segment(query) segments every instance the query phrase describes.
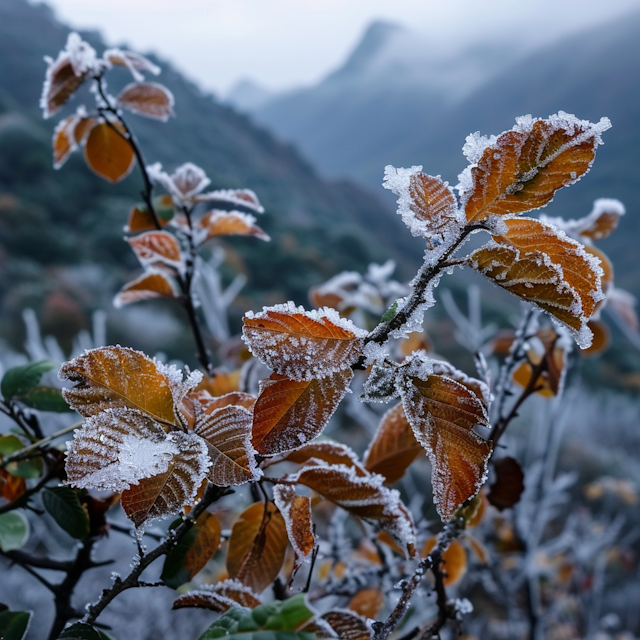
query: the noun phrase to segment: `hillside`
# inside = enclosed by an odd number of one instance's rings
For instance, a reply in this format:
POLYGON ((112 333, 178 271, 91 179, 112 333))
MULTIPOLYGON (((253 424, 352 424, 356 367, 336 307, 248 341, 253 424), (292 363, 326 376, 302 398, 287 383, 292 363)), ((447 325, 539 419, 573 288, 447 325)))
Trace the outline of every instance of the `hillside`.
MULTIPOLYGON (((27 4, 26 0, 2 0, 0 7, 0 255, 3 337, 12 336, 21 323, 19 313, 25 305, 42 309, 46 330, 72 335, 83 322, 62 322, 74 306, 86 311, 102 306, 136 266, 127 245, 122 242, 122 227, 140 189, 140 178, 136 171, 115 188, 90 173, 80 157, 73 157, 59 173, 52 170, 50 143, 55 119, 43 122, 38 104, 45 68, 43 56, 54 55, 64 45, 69 29, 57 21, 48 6, 27 4), (78 265, 74 270, 65 267, 71 263, 78 265)), ((308 287, 344 269, 364 269, 371 259, 383 260, 394 254, 402 261, 408 260, 407 247, 419 256, 393 212, 367 190, 345 180, 329 182, 318 177, 314 169, 289 145, 278 142, 270 133, 198 89, 163 60, 155 60, 164 69, 160 78, 175 95, 177 117, 165 125, 131 115, 131 122, 140 139, 148 162, 159 161, 170 168, 189 160, 201 165, 212 179, 214 188, 248 187, 257 192, 267 211, 260 224, 274 237, 271 244, 244 239, 231 240, 227 245, 235 268, 245 270, 251 279, 245 293, 252 296, 255 304, 263 300, 267 287, 273 300, 291 298, 304 303, 308 287)), ((99 52, 105 47, 98 33, 83 34, 99 52)), ((130 81, 124 69, 115 80, 121 84, 130 81)), ((119 86, 109 86, 114 94, 119 86)), ((77 98, 68 108, 75 109, 77 98)))

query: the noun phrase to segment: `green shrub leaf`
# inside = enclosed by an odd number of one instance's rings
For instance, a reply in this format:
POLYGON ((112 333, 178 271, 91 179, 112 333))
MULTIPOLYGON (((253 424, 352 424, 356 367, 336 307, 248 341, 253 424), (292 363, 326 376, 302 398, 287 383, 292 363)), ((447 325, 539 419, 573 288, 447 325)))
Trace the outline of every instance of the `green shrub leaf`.
POLYGON ((76 623, 63 631, 58 640, 113 640, 111 636, 102 631, 96 630, 90 625, 83 623, 76 623))
POLYGON ((28 539, 30 529, 29 524, 23 514, 17 511, 11 511, 4 514, 0 515, 0 550, 7 552, 13 550, 20 549, 28 539))
POLYGON ((36 386, 31 389, 23 396, 19 398, 25 404, 30 407, 37 410, 61 413, 74 411, 63 398, 61 389, 52 387, 36 386))
MULTIPOLYGON (((42 471, 42 460, 38 457, 12 462, 6 466, 6 470, 13 475, 22 478, 35 478, 39 477, 42 471)), ((25 444, 15 435, 0 436, 0 458, 10 455, 24 448, 25 444)))
POLYGON ((46 510, 54 519, 59 526, 74 538, 81 540, 85 539, 89 535, 90 526, 89 517, 87 512, 80 502, 77 491, 67 486, 53 487, 44 489, 42 496, 43 504, 46 510))
POLYGON ((25 636, 28 629, 31 615, 31 612, 11 612, 6 610, 0 612, 0 631, 2 640, 22 640, 25 636))
POLYGON ((9 400, 15 397, 19 397, 24 395, 31 389, 37 385, 44 374, 44 373, 59 366, 51 361, 40 361, 12 368, 6 372, 0 385, 0 390, 5 400, 9 400))

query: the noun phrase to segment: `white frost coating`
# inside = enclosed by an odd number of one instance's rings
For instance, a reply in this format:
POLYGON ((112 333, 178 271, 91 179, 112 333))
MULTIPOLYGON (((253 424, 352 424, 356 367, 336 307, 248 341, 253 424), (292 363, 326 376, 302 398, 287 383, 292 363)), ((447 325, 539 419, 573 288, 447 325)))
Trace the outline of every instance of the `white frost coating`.
POLYGON ((417 350, 405 359, 401 366, 401 372, 399 376, 399 380, 407 380, 408 377, 415 377, 426 382, 429 376, 433 374, 435 361, 430 358, 424 350, 417 350))
POLYGON ((162 185, 166 191, 170 194, 177 203, 192 199, 210 184, 210 180, 201 168, 189 162, 179 166, 171 176, 162 169, 161 163, 157 162, 146 167, 148 175, 152 182, 162 185))
POLYGON ((147 71, 155 75, 159 75, 161 69, 145 57, 139 54, 117 48, 111 48, 104 51, 103 58, 111 64, 115 64, 114 59, 121 61, 130 72, 137 82, 142 82, 145 78, 139 71, 147 71))
POLYGON ((267 241, 271 239, 263 230, 256 226, 256 218, 250 214, 238 211, 227 211, 213 210, 204 225, 201 220, 200 228, 194 234, 194 244, 199 245, 206 241, 209 237, 209 232, 214 229, 216 223, 220 220, 232 218, 236 219, 248 229, 252 229, 254 236, 267 241))
POLYGON ((363 387, 363 393, 360 399, 364 402, 370 402, 387 403, 399 395, 400 391, 397 382, 397 368, 389 364, 385 364, 383 360, 379 360, 380 364, 375 364, 372 368, 370 373, 363 387))
POLYGON ((530 133, 533 127, 534 123, 541 119, 539 118, 533 118, 531 114, 527 114, 527 115, 516 117, 516 125, 514 125, 513 130, 517 132, 524 133, 530 133))
POLYGON ((162 442, 153 442, 149 440, 142 440, 132 435, 128 435, 123 439, 118 452, 118 474, 125 482, 134 483, 141 479, 163 473, 167 470, 171 458, 179 452, 178 448, 169 438, 162 442), (128 480, 129 476, 136 479, 128 480))
POLYGON ((264 209, 254 191, 250 189, 224 189, 200 194, 195 198, 198 202, 218 202, 227 203, 252 209, 255 212, 260 214, 264 213, 264 209))
POLYGON ((454 603, 454 608, 456 612, 462 615, 471 614, 474 609, 473 604, 466 598, 461 599, 457 598, 454 603))
MULTIPOLYGON (((291 512, 292 504, 293 500, 296 496, 295 490, 290 485, 275 485, 273 488, 273 494, 274 502, 283 517, 285 524, 288 537, 296 555, 297 559, 303 563, 310 563, 313 554, 310 551, 305 554, 303 550, 299 548, 298 542, 298 538, 294 529, 294 524, 300 524, 294 522, 291 512)), ((310 531, 314 541, 314 549, 317 545, 317 538, 311 525, 310 531)), ((309 520, 311 520, 311 510, 309 505, 309 520)))
POLYGON ((464 155, 471 164, 477 164, 486 148, 494 144, 497 139, 495 135, 488 136, 481 136, 479 131, 468 135, 462 149, 464 155))
MULTIPOLYGON (((335 309, 325 307, 317 310, 307 311, 301 306, 297 307, 291 302, 264 308, 260 313, 247 312, 244 317, 249 320, 258 320, 265 319, 283 327, 281 331, 275 328, 265 329, 245 324, 242 337, 252 353, 275 371, 296 380, 309 380, 323 378, 348 368, 360 355, 362 346, 360 341, 369 334, 349 320, 341 317, 335 309), (316 335, 313 327, 299 327, 300 333, 295 333, 278 318, 274 318, 272 314, 281 314, 286 316, 303 315, 317 324, 320 335, 316 335), (325 336, 327 328, 332 333, 331 324, 353 334, 353 338, 325 336)), ((290 322, 295 326, 295 319, 290 322)))

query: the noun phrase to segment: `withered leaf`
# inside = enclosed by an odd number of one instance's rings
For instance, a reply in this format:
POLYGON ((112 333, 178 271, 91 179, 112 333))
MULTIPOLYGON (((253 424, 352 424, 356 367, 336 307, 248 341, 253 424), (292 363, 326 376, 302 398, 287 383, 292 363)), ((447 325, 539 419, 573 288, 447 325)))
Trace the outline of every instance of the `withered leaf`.
POLYGON ((76 147, 75 139, 73 133, 77 120, 77 116, 71 116, 59 122, 54 131, 53 138, 53 150, 54 168, 59 169, 66 161, 76 147))
POLYGON ((258 213, 263 213, 264 209, 255 193, 249 189, 223 189, 199 194, 194 197, 194 201, 199 202, 206 202, 211 204, 239 206, 247 208, 258 213))
POLYGON ((45 118, 49 117, 58 111, 68 100, 71 96, 82 84, 89 74, 88 71, 82 71, 77 76, 69 56, 61 55, 56 61, 51 63, 47 70, 46 77, 40 104, 44 111, 45 118))
POLYGON ((522 119, 513 129, 502 134, 484 148, 475 166, 471 167, 470 184, 462 198, 468 223, 478 222, 493 214, 503 215, 520 213, 543 207, 552 199, 556 191, 562 187, 572 184, 588 171, 595 156, 596 147, 601 143, 600 134, 610 127, 610 122, 604 118, 597 124, 579 120, 573 116, 560 112, 546 120, 529 121, 522 119))
POLYGON ((259 314, 247 313, 244 318, 243 337, 253 354, 278 373, 294 380, 310 380, 326 377, 350 367, 359 357, 362 351, 362 339, 366 333, 348 320, 341 318, 334 309, 327 308, 315 311, 306 311, 301 307, 296 307, 291 303, 270 308, 266 307, 259 314))
POLYGON ((579 345, 584 349, 590 342, 590 331, 586 325, 594 312, 596 303, 603 298, 601 287, 602 270, 598 260, 589 255, 581 244, 569 238, 552 226, 534 219, 520 218, 505 221, 508 230, 504 235, 495 237, 494 242, 473 252, 469 258, 469 264, 496 284, 523 299, 536 305, 567 326, 572 332, 579 345))
POLYGON ((202 390, 195 392, 194 398, 199 402, 203 409, 204 413, 209 414, 213 413, 215 410, 232 405, 243 407, 248 410, 252 410, 257 398, 248 393, 238 391, 234 391, 215 397, 203 388, 202 390))
POLYGON ((383 593, 378 588, 368 588, 361 590, 354 595, 350 601, 348 607, 350 610, 365 618, 375 619, 384 606, 385 598, 383 593))
POLYGON ((255 218, 251 215, 235 211, 227 212, 214 210, 205 214, 199 223, 200 235, 199 243, 203 243, 212 238, 220 236, 234 235, 251 236, 256 237, 262 240, 269 241, 270 237, 259 226, 255 224, 255 218))
POLYGON ((475 425, 490 426, 485 403, 477 397, 472 388, 446 376, 432 375, 425 381, 415 377, 407 379, 402 390, 402 400, 406 416, 418 441, 425 449, 432 465, 432 481, 434 501, 442 520, 448 520, 463 503, 477 494, 486 477, 488 458, 491 452, 491 444, 472 431, 475 425))
POLYGON ((160 74, 160 68, 154 64, 147 58, 137 53, 116 48, 112 48, 105 51, 103 55, 104 59, 114 65, 126 67, 132 74, 135 80, 142 81, 143 77, 140 71, 147 71, 155 75, 160 74))
POLYGON ((410 177, 408 193, 410 200, 409 208, 415 219, 410 225, 413 235, 420 235, 426 238, 443 233, 455 225, 459 225, 457 203, 455 197, 447 184, 438 177, 433 177, 418 171, 410 177))
POLYGON ((133 148, 130 143, 122 126, 119 122, 109 122, 103 121, 92 128, 88 134, 84 149, 85 160, 90 168, 99 176, 112 183, 118 183, 129 174, 135 164, 135 156, 133 148))
POLYGON ((126 407, 137 409, 163 424, 179 426, 181 424, 174 410, 174 399, 171 382, 164 370, 154 361, 141 352, 128 348, 117 346, 96 348, 62 365, 59 374, 60 380, 69 380, 76 383, 75 387, 63 390, 63 395, 71 407, 87 418, 109 408, 126 407))
POLYGON ((412 429, 405 415, 404 409, 401 403, 386 412, 383 416, 377 431, 371 443, 364 456, 364 466, 369 471, 384 476, 388 484, 392 484, 398 481, 404 474, 409 465, 424 451, 422 446, 417 442, 412 429))
POLYGON ((257 452, 268 457, 295 449, 318 436, 323 430, 345 394, 354 372, 349 368, 323 378, 306 381, 297 381, 275 374, 260 383, 260 393, 254 408, 252 434, 252 443, 257 452))
POLYGON ((122 493, 121 504, 126 514, 134 523, 139 528, 152 519, 165 517, 179 513, 182 507, 192 504, 203 481, 210 464, 206 445, 202 438, 194 434, 174 431, 169 436, 180 450, 173 456, 165 472, 146 478, 122 493))
POLYGON ((174 98, 172 93, 163 85, 156 83, 132 83, 123 88, 117 98, 118 105, 135 114, 152 118, 166 122, 173 114, 174 98))
POLYGON ((518 461, 512 457, 506 456, 494 460, 493 464, 496 476, 495 480, 490 486, 487 498, 490 503, 501 511, 512 507, 519 502, 521 495, 524 490, 524 474, 518 461))
POLYGON ((276 485, 273 490, 274 501, 284 519, 289 540, 299 560, 305 562, 310 562, 312 553, 317 543, 311 515, 311 503, 309 497, 297 495, 294 488, 289 485, 276 485))
POLYGON ((206 443, 212 463, 207 476, 212 483, 221 486, 229 486, 242 484, 255 479, 257 471, 255 465, 254 452, 251 444, 252 412, 243 407, 235 405, 227 405, 215 409, 209 413, 196 413, 195 431, 206 443))
POLYGON ((162 297, 171 298, 177 298, 179 294, 176 287, 171 279, 164 273, 151 269, 149 269, 134 280, 124 285, 114 298, 114 306, 118 308, 135 302, 162 297))
POLYGON ((228 579, 212 585, 202 585, 199 589, 188 592, 178 597, 174 602, 172 609, 192 607, 206 609, 221 613, 225 612, 235 605, 253 609, 262 603, 258 596, 248 587, 238 580, 228 579))
POLYGON ((364 619, 353 612, 345 610, 333 610, 323 614, 322 619, 329 624, 340 640, 371 640, 373 635, 371 630, 364 619))
MULTIPOLYGON (((445 575, 443 581, 445 586, 452 586, 458 583, 464 576, 467 570, 467 555, 464 546, 457 540, 452 540, 447 548, 442 555, 442 561, 440 565, 440 569, 445 575)), ((425 543, 422 555, 424 557, 428 555, 436 545, 437 537, 431 537, 425 543)))
POLYGON ((363 467, 354 451, 346 445, 336 442, 324 440, 320 442, 314 442, 304 445, 297 449, 286 454, 284 460, 300 464, 305 464, 314 460, 319 460, 331 465, 340 464, 352 467, 357 475, 367 475, 367 471, 363 467))
POLYGON ((15 476, 4 469, 0 469, 0 497, 11 503, 15 502, 26 490, 26 483, 24 478, 15 476))
POLYGON ((149 231, 127 239, 137 258, 143 266, 152 266, 158 263, 162 263, 174 266, 180 263, 181 259, 180 245, 174 235, 165 231, 149 231))
POLYGON ((273 503, 256 502, 247 508, 233 526, 229 543, 227 562, 227 570, 231 578, 236 578, 258 594, 274 581, 283 565, 288 538, 284 520, 273 503))

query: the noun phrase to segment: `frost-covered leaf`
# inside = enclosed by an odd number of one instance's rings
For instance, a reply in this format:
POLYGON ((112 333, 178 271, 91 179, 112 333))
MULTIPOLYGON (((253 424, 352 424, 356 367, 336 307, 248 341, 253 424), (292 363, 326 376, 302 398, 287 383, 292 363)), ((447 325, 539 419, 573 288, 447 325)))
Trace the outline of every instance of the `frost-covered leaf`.
MULTIPOLYGON (((442 561, 440 567, 441 571, 445 574, 443 581, 445 586, 452 586, 458 583, 465 575, 467 570, 467 555, 464 546, 457 540, 452 540, 447 548, 442 555, 442 561)), ((427 556, 437 544, 437 537, 431 537, 425 543, 422 554, 423 557, 427 556)))
POLYGON ((353 467, 357 475, 367 475, 367 471, 363 467, 356 454, 350 447, 341 443, 330 441, 317 441, 304 445, 297 449, 286 454, 284 460, 300 464, 304 464, 315 461, 322 461, 332 465, 338 464, 353 467))
POLYGON ((75 115, 67 118, 59 122, 54 131, 53 138, 53 165, 55 169, 59 169, 66 161, 71 154, 75 149, 77 145, 73 136, 73 131, 77 118, 75 115))
POLYGON ((387 531, 403 548, 411 556, 415 539, 415 528, 411 516, 402 503, 398 492, 384 486, 384 479, 381 475, 368 474, 364 476, 358 474, 354 468, 343 465, 316 464, 302 467, 297 473, 285 476, 286 481, 305 485, 349 512, 374 525, 377 529, 387 531))
POLYGON ((59 110, 88 77, 97 64, 95 50, 76 33, 70 33, 64 50, 60 52, 56 60, 47 59, 48 65, 40 103, 46 119, 59 110))
POLYGON ((206 443, 212 463, 207 476, 212 483, 221 486, 229 486, 242 484, 256 479, 258 472, 255 461, 251 438, 253 417, 251 411, 241 406, 231 404, 214 409, 210 412, 202 414, 197 413, 195 431, 206 443))
POLYGON ((365 619, 351 611, 336 609, 323 614, 322 619, 329 624, 340 640, 371 640, 373 634, 365 619))
POLYGON ((249 312, 244 316, 243 338, 253 354, 278 373, 294 380, 311 380, 325 377, 350 367, 361 355, 365 332, 330 308, 307 311, 290 303, 263 308, 262 312, 255 314, 249 312))
POLYGON ((312 553, 317 543, 311 513, 311 502, 309 497, 297 495, 294 488, 289 485, 276 485, 273 490, 274 501, 284 520, 289 540, 296 554, 297 559, 303 562, 310 562, 312 553))
POLYGON ((105 51, 103 55, 104 59, 113 65, 126 67, 131 73, 136 81, 140 82, 144 79, 140 71, 147 71, 155 75, 160 74, 160 68, 151 62, 148 58, 136 53, 116 48, 112 48, 105 51))
POLYGON ((91 116, 78 115, 75 123, 73 127, 73 136, 74 140, 77 145, 85 145, 87 137, 92 128, 97 123, 97 119, 95 117, 91 116))
POLYGON ((273 503, 256 502, 246 509, 234 524, 229 541, 227 561, 227 569, 230 577, 237 579, 257 593, 261 592, 275 580, 283 564, 288 538, 284 519, 273 503))
POLYGON ((251 236, 256 237, 262 240, 269 241, 270 237, 259 226, 255 224, 255 218, 248 214, 237 211, 226 212, 214 210, 209 212, 204 215, 200 222, 199 243, 203 243, 212 238, 220 236, 235 235, 251 236))
POLYGON ((221 525, 216 516, 206 511, 200 515, 191 529, 174 545, 165 558, 161 579, 169 586, 176 589, 192 579, 207 563, 215 554, 220 544, 221 534, 221 525))
POLYGON ((488 458, 491 452, 491 445, 472 430, 475 425, 490 426, 485 404, 470 387, 449 377, 438 375, 429 375, 426 380, 408 376, 402 390, 402 401, 406 416, 417 440, 426 450, 432 465, 432 481, 434 501, 442 520, 448 520, 463 503, 477 494, 486 477, 488 458))
POLYGON ((440 177, 433 177, 421 172, 422 167, 415 166, 410 169, 397 169, 388 165, 385 169, 384 187, 399 196, 398 202, 398 213, 409 228, 412 235, 429 239, 435 236, 443 237, 457 230, 462 227, 464 220, 458 209, 456 199, 447 183, 442 181, 440 177))
POLYGON ((57 487, 48 487, 44 489, 41 495, 44 508, 51 515, 58 525, 72 537, 79 540, 83 540, 89 535, 90 529, 89 515, 86 509, 81 503, 78 496, 78 492, 69 487, 63 486, 57 487))
POLYGON ((625 207, 618 199, 601 198, 594 201, 592 211, 586 216, 576 220, 572 219, 568 220, 560 218, 550 218, 544 217, 545 221, 555 225, 570 235, 579 239, 600 240, 609 236, 617 227, 621 216, 625 214, 625 207))
POLYGON ((126 514, 134 523, 139 528, 152 519, 165 517, 179 513, 182 508, 193 503, 210 465, 207 447, 203 439, 194 434, 174 431, 166 437, 178 449, 169 462, 166 471, 143 479, 122 493, 121 504, 126 514))
POLYGON ((163 272, 153 269, 148 269, 136 279, 124 285, 115 297, 113 304, 117 309, 125 305, 145 300, 162 297, 171 298, 177 298, 179 293, 172 279, 163 272))
POLYGON ((149 231, 127 239, 137 258, 143 266, 153 266, 159 264, 167 264, 171 266, 175 266, 179 264, 181 260, 181 255, 180 246, 175 236, 165 231, 149 231))
POLYGON ((398 481, 415 458, 423 452, 423 448, 417 441, 406 417, 401 402, 384 414, 373 440, 364 455, 364 466, 369 472, 379 474, 385 477, 387 483, 392 484, 398 481))
MULTIPOLYGON (((153 215, 146 205, 140 204, 132 208, 129 215, 128 223, 125 227, 125 231, 131 233, 153 230, 157 229, 153 215)), ((154 199, 154 206, 161 227, 165 227, 170 222, 174 215, 173 199, 169 194, 164 194, 154 199)))
POLYGON ((589 356, 600 354, 607 350, 611 342, 610 332, 608 326, 600 320, 591 320, 588 325, 593 335, 593 340, 591 346, 581 352, 582 355, 589 356))
POLYGON ((367 379, 363 387, 363 393, 361 399, 364 402, 388 403, 399 395, 399 390, 397 386, 397 367, 393 364, 384 361, 380 364, 376 363, 372 366, 367 379))
POLYGON ((145 478, 166 472, 174 456, 179 453, 179 449, 172 435, 167 435, 163 428, 151 418, 137 410, 122 407, 105 410, 87 419, 82 427, 74 432, 74 438, 68 445, 66 468, 68 483, 77 488, 91 488, 119 492, 125 489, 145 478))
POLYGON ((174 114, 173 109, 175 101, 172 92, 161 84, 145 82, 146 83, 132 83, 123 88, 117 98, 118 106, 122 107, 135 114, 145 116, 165 122, 174 114))
POLYGON ((252 434, 252 443, 258 453, 268 456, 286 452, 297 448, 318 436, 323 430, 347 391, 354 372, 349 368, 323 378, 306 381, 297 381, 275 374, 260 383, 260 393, 254 408, 252 434))
POLYGON ((587 324, 593 313, 597 304, 603 297, 601 286, 602 272, 598 259, 586 252, 583 246, 552 226, 537 220, 526 218, 504 220, 507 232, 495 237, 493 242, 473 252, 468 259, 470 265, 499 286, 544 310, 570 329, 579 345, 584 348, 590 344, 591 336, 587 324))
POLYGON ((257 213, 263 213, 264 209, 260 203, 258 198, 252 190, 248 189, 227 189, 209 192, 198 195, 194 198, 196 202, 205 202, 216 205, 215 204, 236 206, 240 206, 248 208, 257 213))
POLYGON ((468 223, 478 222, 494 214, 500 215, 521 213, 545 206, 559 188, 572 184, 588 171, 595 156, 596 147, 602 142, 600 135, 611 126, 609 120, 603 117, 596 125, 560 111, 546 120, 534 120, 529 117, 519 118, 514 128, 491 140, 470 136, 464 149, 471 163, 470 174, 461 176, 462 202, 468 223))
POLYGON ((501 511, 512 507, 519 502, 521 496, 524 489, 524 474, 521 466, 517 460, 509 456, 505 456, 493 461, 493 465, 495 473, 495 481, 490 485, 487 497, 488 501, 494 506, 501 511))
POLYGON ((252 609, 262 604, 260 598, 248 587, 238 580, 228 579, 212 585, 203 585, 199 588, 179 596, 174 602, 172 609, 187 608, 201 608, 223 613, 234 607, 240 606, 252 609))
POLYGON ((365 618, 375 619, 384 606, 385 599, 384 595, 379 589, 373 588, 369 588, 361 590, 354 595, 350 601, 348 607, 350 610, 365 618))
POLYGON ((194 397, 203 408, 204 413, 209 414, 213 413, 215 410, 232 405, 243 407, 251 411, 256 401, 256 397, 248 393, 237 391, 229 392, 219 396, 214 397, 205 389, 195 392, 194 397))
POLYGON ((558 395, 563 387, 566 368, 567 350, 559 345, 559 335, 552 329, 544 329, 536 332, 535 336, 531 338, 529 342, 531 346, 526 352, 527 360, 522 362, 520 366, 514 371, 513 380, 525 388, 530 384, 533 373, 533 366, 539 366, 544 359, 544 369, 535 382, 536 393, 548 398, 558 395))
POLYGON ((162 185, 167 192, 179 203, 183 201, 190 201, 209 185, 211 181, 206 175, 203 169, 192 163, 188 162, 179 167, 170 175, 162 170, 162 166, 159 162, 147 167, 147 171, 151 180, 162 185))
POLYGON ((120 182, 130 173, 135 164, 135 156, 133 148, 127 138, 123 126, 118 122, 109 122, 103 121, 92 128, 88 134, 84 149, 85 160, 90 168, 99 176, 112 183, 120 182))

